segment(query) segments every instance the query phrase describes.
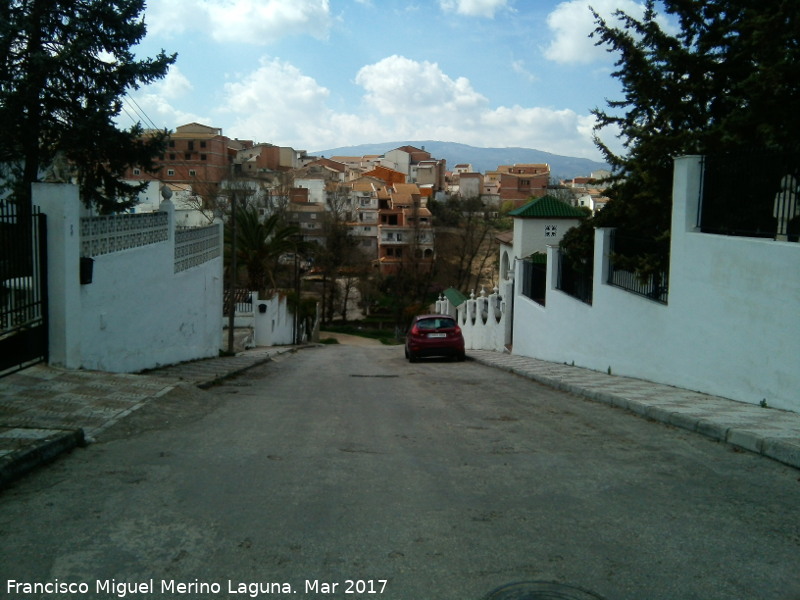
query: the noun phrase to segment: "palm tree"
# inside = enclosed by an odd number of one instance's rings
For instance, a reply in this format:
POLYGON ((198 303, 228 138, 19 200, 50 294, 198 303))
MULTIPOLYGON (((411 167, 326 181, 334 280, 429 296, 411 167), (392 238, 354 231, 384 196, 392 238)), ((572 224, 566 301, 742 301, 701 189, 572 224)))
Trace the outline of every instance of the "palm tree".
MULTIPOLYGON (((236 209, 236 256, 238 264, 246 270, 250 289, 264 291, 268 288, 276 288, 274 275, 278 259, 283 253, 301 251, 300 228, 293 225, 282 225, 278 214, 274 214, 262 221, 255 207, 246 206, 236 209)), ((234 237, 229 222, 225 237, 228 248, 227 256, 230 256, 230 242, 234 237)))

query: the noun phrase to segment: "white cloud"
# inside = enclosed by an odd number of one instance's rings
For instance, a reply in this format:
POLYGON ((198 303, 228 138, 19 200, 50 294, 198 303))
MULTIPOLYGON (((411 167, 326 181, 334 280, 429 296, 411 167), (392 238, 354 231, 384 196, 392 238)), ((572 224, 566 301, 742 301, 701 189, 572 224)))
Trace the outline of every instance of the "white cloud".
POLYGON ((144 128, 167 129, 174 130, 176 126, 187 123, 196 122, 212 125, 212 121, 208 115, 201 115, 176 108, 159 89, 155 88, 131 93, 125 99, 122 112, 116 120, 122 128, 127 128, 138 121, 144 128))
POLYGON ((355 81, 365 89, 364 99, 368 108, 374 109, 373 121, 383 124, 391 133, 389 137, 371 139, 435 139, 461 142, 477 146, 516 146, 531 147, 568 155, 598 158, 598 153, 591 141, 594 118, 588 115, 580 115, 570 110, 556 110, 545 108, 506 107, 490 108, 488 99, 474 90, 469 80, 462 77, 454 79, 443 72, 436 63, 419 62, 395 55, 360 69, 355 81))
POLYGON ((508 5, 508 0, 440 0, 440 7, 446 12, 454 12, 459 15, 478 17, 494 18, 496 12, 502 9, 510 8, 508 5))
POLYGON ((368 105, 376 109, 381 115, 436 115, 442 117, 460 111, 471 111, 487 104, 487 99, 473 89, 469 81, 465 78, 461 77, 454 80, 441 71, 436 63, 414 61, 398 55, 393 55, 374 64, 363 67, 356 76, 355 81, 367 91, 365 99, 368 105))
POLYGON ((327 37, 332 21, 329 0, 170 0, 156 3, 145 12, 149 33, 156 35, 177 35, 190 30, 207 32, 217 41, 266 45, 280 38, 292 35, 309 35, 323 39, 327 37))
POLYGON ((589 37, 596 27, 590 6, 602 17, 613 23, 613 12, 619 9, 637 18, 643 16, 643 5, 633 0, 572 0, 559 4, 547 17, 547 25, 553 32, 554 38, 545 50, 545 58, 560 63, 576 63, 587 64, 607 57, 608 53, 604 48, 595 46, 596 40, 589 37))
POLYGON ((524 60, 514 60, 511 64, 513 71, 521 75, 530 82, 534 82, 538 81, 538 77, 533 73, 526 68, 524 60))
POLYGON ((180 72, 170 73, 171 80, 149 86, 136 95, 137 104, 159 125, 173 128, 180 124, 196 121, 223 128, 225 135, 309 150, 383 141, 436 139, 463 143, 481 147, 502 147, 517 146, 535 148, 559 154, 599 159, 600 155, 591 141, 593 117, 572 111, 538 107, 511 106, 491 107, 488 99, 474 90, 468 78, 448 76, 435 63, 414 61, 400 56, 391 56, 361 69, 354 80, 362 89, 363 105, 348 112, 334 110, 330 106, 338 101, 328 89, 290 63, 274 58, 262 57, 255 69, 224 84, 221 104, 210 117, 177 111, 170 100, 192 86, 180 72))
POLYGON ((172 65, 164 78, 139 90, 133 91, 126 96, 118 122, 124 129, 137 122, 141 122, 145 128, 172 129, 177 125, 189 122, 209 122, 208 118, 176 108, 172 103, 186 97, 194 88, 188 78, 181 72, 177 66, 172 65))
POLYGON ((174 99, 185 95, 194 89, 190 81, 180 70, 176 65, 171 65, 166 75, 157 85, 163 95, 167 98, 174 99))
POLYGON ((224 105, 218 110, 230 123, 231 135, 263 142, 285 144, 290 142, 303 144, 305 140, 312 140, 323 132, 328 125, 332 115, 326 104, 330 93, 328 89, 320 85, 313 79, 305 75, 290 63, 262 56, 258 68, 237 81, 229 82, 224 85, 224 105))

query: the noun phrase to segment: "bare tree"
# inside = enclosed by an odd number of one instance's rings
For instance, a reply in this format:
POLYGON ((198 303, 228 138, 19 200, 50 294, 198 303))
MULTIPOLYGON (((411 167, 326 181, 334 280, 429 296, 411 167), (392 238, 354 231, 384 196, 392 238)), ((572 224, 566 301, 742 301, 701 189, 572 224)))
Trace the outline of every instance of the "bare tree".
MULTIPOLYGON (((436 227, 437 255, 437 279, 442 285, 451 286, 461 290, 473 289, 479 286, 487 270, 492 265, 495 253, 493 238, 497 230, 497 222, 492 211, 485 207, 478 197, 459 202, 455 218, 452 213, 443 220, 457 223, 457 226, 436 227)), ((448 209, 453 212, 453 205, 448 209)))

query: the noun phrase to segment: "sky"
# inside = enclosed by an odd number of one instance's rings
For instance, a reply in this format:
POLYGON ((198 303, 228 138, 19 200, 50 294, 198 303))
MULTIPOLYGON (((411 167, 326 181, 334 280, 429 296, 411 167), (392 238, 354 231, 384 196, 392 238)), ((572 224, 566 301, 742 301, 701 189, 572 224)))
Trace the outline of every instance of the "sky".
MULTIPOLYGON (((642 6, 634 0, 196 0, 148 0, 145 14, 148 35, 135 49, 139 58, 153 56, 162 49, 179 56, 164 79, 130 92, 118 122, 124 128, 139 120, 143 125, 171 129, 191 121, 221 128, 226 136, 310 151, 383 141, 428 140, 455 142, 481 147, 527 147, 563 155, 602 160, 592 140, 594 120, 589 111, 621 96, 620 83, 611 75, 616 57, 588 36, 595 27, 589 5, 608 18, 616 8, 641 16, 642 6)), ((613 131, 599 134, 613 148, 620 148, 613 131)))

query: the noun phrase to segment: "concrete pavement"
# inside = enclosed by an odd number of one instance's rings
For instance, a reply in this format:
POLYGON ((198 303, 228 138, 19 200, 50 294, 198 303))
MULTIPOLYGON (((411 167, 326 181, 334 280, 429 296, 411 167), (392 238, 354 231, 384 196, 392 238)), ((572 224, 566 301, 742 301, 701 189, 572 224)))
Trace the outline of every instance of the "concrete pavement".
POLYGON ((42 365, 36 365, 0 379, 0 490, 15 478, 69 450, 91 442, 101 432, 153 399, 161 396, 181 385, 204 387, 270 360, 276 355, 291 351, 293 346, 251 349, 237 354, 183 363, 137 374, 119 374, 78 370, 65 370, 42 365))
POLYGON ((491 351, 470 350, 467 357, 487 365, 506 370, 555 388, 630 411, 643 417, 699 433, 711 438, 776 460, 800 469, 800 413, 769 408, 632 378, 612 375, 583 368, 491 351))
MULTIPOLYGON (((85 371, 71 371, 38 365, 0 379, 0 489, 29 470, 77 446, 91 442, 95 436, 149 401, 167 393, 179 385, 207 386, 267 361, 279 354, 292 351, 294 347, 271 347, 248 350, 231 357, 220 357, 180 364, 139 374, 115 374, 85 371)), ((561 390, 628 410, 644 417, 693 431, 719 441, 754 452, 800 469, 800 414, 752 405, 650 382, 592 371, 587 369, 492 351, 470 350, 467 359, 517 374, 561 390)), ((356 343, 342 336, 341 343, 356 343)))

